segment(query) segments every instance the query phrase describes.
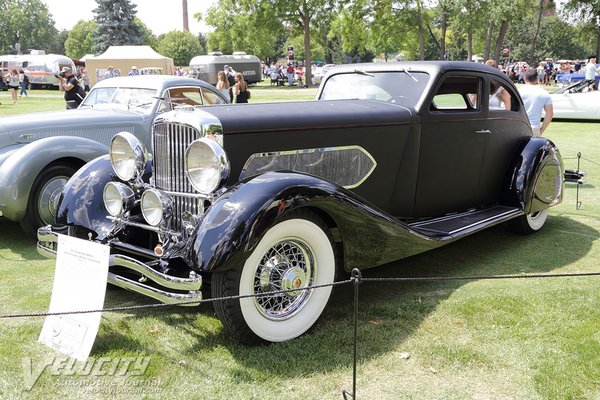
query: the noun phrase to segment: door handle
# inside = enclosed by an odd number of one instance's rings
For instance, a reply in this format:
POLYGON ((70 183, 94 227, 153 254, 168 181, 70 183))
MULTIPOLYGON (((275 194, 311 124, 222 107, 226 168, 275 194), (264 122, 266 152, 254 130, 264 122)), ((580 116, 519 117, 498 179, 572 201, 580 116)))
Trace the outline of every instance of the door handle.
POLYGON ((489 134, 492 132, 489 130, 476 130, 475 133, 478 134, 489 134))

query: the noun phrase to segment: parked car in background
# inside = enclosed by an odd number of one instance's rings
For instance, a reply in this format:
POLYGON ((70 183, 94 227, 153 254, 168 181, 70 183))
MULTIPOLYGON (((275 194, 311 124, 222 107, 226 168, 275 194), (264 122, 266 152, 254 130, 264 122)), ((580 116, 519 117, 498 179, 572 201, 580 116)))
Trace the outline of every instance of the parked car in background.
POLYGON ((323 78, 331 68, 335 66, 335 64, 326 64, 324 65, 316 68, 312 73, 312 78, 315 84, 320 84, 323 78))
MULTIPOLYGON (((600 91, 593 91, 589 90, 589 85, 586 81, 581 80, 550 94, 553 105, 553 119, 560 119, 600 120, 600 91)), ((600 79, 598 76, 597 83, 600 79)))
POLYGON ((79 167, 100 155, 107 153, 110 140, 116 133, 126 130, 147 146, 151 143, 150 130, 153 119, 158 114, 171 110, 179 105, 207 105, 228 103, 215 88, 204 82, 195 79, 170 76, 136 76, 107 79, 95 85, 78 109, 4 117, 0 121, 0 220, 5 219, 20 222, 24 229, 34 235, 38 227, 54 222, 55 202, 65 183, 79 167))
POLYGON ((38 249, 44 256, 55 257, 59 232, 111 246, 108 282, 167 303, 200 300, 203 281, 209 281, 212 297, 227 297, 227 301, 215 302, 215 311, 227 330, 241 342, 249 344, 284 341, 302 335, 317 321, 328 301, 334 279, 356 268, 370 268, 441 246, 506 221, 519 233, 534 233, 544 226, 550 207, 561 202, 563 193, 563 166, 559 151, 549 139, 532 136, 529 120, 514 84, 495 68, 464 62, 416 62, 408 63, 355 64, 333 68, 323 81, 316 101, 305 102, 240 104, 221 107, 176 110, 159 115, 152 126, 153 161, 145 157, 148 144, 123 131, 111 140, 110 153, 85 165, 65 186, 57 212, 56 226, 39 228, 38 249), (502 86, 511 95, 511 108, 489 108, 490 89, 502 86))

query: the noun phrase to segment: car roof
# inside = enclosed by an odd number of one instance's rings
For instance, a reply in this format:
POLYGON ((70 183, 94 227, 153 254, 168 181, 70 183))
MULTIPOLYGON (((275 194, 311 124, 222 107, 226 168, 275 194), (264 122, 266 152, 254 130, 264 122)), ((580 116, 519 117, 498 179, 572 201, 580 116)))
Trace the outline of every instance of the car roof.
POLYGON ((95 84, 93 88, 112 87, 135 87, 159 90, 169 87, 178 86, 195 86, 213 88, 213 86, 201 80, 193 78, 168 75, 138 75, 134 76, 126 76, 104 79, 95 84))
POLYGON ((367 63, 345 64, 337 65, 328 71, 331 74, 342 72, 354 72, 354 70, 377 71, 392 71, 404 69, 410 71, 422 71, 434 75, 450 70, 480 71, 490 73, 501 74, 498 69, 487 65, 473 62, 461 61, 400 61, 396 62, 385 62, 367 63))

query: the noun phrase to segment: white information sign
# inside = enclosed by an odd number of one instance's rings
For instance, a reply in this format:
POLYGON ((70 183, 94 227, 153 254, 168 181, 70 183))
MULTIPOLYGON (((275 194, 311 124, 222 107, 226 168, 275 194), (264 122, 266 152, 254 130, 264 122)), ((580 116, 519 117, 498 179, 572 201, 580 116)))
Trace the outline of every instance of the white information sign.
MULTIPOLYGON (((49 309, 50 313, 74 311, 96 310, 103 307, 107 281, 110 247, 97 243, 59 234, 58 241, 56 264, 52 296, 49 309)), ((40 342, 85 363, 89 355, 98 331, 101 316, 100 312, 92 313, 72 314, 47 317, 39 338, 40 342)))

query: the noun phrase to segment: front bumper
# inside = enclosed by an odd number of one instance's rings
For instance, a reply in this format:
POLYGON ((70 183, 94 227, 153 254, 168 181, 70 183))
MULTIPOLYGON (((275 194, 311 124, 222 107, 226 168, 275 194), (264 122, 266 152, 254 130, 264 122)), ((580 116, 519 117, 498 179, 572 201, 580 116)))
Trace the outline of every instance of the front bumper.
MULTIPOLYGON (((192 272, 188 278, 177 277, 162 273, 131 257, 119 254, 111 254, 109 260, 108 283, 148 296, 166 304, 186 302, 185 306, 194 306, 199 304, 196 300, 202 300, 201 288, 202 284, 202 276, 192 272), (136 280, 111 272, 110 267, 122 267, 141 276, 136 280), (145 284, 150 280, 154 285, 145 284)), ((56 258, 58 239, 58 233, 53 230, 51 226, 46 226, 38 229, 37 251, 41 255, 48 258, 56 258)))

